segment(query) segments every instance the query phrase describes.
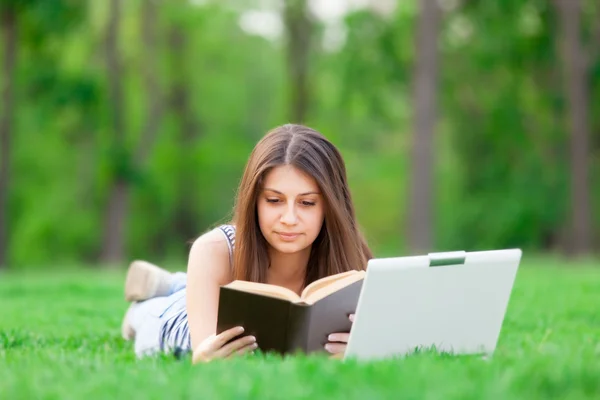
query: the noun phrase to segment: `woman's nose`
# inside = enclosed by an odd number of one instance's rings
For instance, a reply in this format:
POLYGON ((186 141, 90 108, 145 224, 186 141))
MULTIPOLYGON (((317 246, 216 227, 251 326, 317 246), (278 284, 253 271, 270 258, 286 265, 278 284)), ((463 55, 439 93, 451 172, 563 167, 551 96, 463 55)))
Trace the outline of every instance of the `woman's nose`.
POLYGON ((289 225, 294 224, 298 221, 297 220, 296 210, 294 205, 291 205, 287 206, 284 213, 281 218, 282 223, 288 224, 289 225))

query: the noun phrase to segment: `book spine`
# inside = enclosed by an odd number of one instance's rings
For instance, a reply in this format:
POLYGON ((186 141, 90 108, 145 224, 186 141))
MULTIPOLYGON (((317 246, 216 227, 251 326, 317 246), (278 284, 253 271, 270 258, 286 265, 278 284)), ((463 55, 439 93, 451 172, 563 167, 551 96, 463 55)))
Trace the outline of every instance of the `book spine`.
POLYGON ((312 307, 309 305, 301 303, 291 303, 288 315, 288 322, 286 328, 286 353, 294 353, 300 351, 308 354, 311 315, 312 307))

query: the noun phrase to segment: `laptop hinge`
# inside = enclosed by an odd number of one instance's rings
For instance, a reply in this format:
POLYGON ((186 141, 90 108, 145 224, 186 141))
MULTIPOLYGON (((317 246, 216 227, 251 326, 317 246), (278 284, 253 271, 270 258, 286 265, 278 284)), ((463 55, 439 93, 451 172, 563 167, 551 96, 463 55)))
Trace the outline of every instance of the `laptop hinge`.
POLYGON ((454 252, 448 252, 430 253, 428 254, 429 260, 429 266, 432 267, 444 266, 453 265, 460 265, 465 263, 466 257, 466 251, 456 251, 454 252))

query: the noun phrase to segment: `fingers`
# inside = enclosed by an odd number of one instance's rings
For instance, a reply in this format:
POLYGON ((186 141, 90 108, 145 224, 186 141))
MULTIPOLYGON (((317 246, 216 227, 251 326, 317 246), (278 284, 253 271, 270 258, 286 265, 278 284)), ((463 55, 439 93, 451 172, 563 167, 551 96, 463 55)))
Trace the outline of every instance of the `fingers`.
POLYGON ((239 356, 247 353, 250 353, 257 349, 258 346, 256 342, 255 343, 249 344, 233 353, 233 355, 239 356))
POLYGON ((231 328, 227 330, 222 332, 216 336, 214 343, 215 347, 213 348, 216 350, 224 346, 229 341, 237 336, 241 335, 244 331, 243 327, 238 326, 238 327, 231 328))
POLYGON ((333 333, 328 336, 328 340, 331 342, 342 342, 347 343, 349 339, 350 334, 348 333, 333 333))
POLYGON ((234 341, 224 346, 214 353, 216 357, 229 357, 233 353, 246 347, 252 347, 256 348, 256 338, 253 336, 245 336, 234 341))
POLYGON ((219 353, 224 353, 221 351, 225 347, 226 352, 236 350, 240 347, 235 346, 236 341, 226 344, 234 338, 240 335, 245 330, 241 327, 234 327, 223 332, 218 335, 211 335, 208 337, 197 347, 193 353, 192 361, 193 363, 210 361, 221 356, 219 353), (234 350, 231 350, 232 346, 234 350))
POLYGON ((225 358, 237 353, 238 354, 242 354, 254 350, 258 347, 254 336, 245 336, 229 343, 221 347, 218 346, 217 341, 218 336, 213 335, 205 340, 193 353, 192 361, 194 364, 200 362, 208 362, 218 358, 225 358))
POLYGON ((347 347, 347 343, 330 343, 332 342, 325 344, 325 350, 329 352, 329 353, 336 354, 344 353, 347 347))
POLYGON ((345 352, 350 335, 349 333, 333 333, 328 336, 329 341, 325 346, 326 351, 335 355, 336 354, 341 355, 345 352))

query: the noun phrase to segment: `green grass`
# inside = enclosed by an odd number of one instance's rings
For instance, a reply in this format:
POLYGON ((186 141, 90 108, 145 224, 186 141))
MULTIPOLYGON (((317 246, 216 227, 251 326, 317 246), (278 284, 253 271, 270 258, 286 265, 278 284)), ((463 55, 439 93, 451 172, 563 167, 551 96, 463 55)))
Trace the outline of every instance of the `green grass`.
POLYGON ((120 339, 120 321, 126 305, 122 298, 123 272, 45 272, 41 274, 0 274, 0 399, 26 399, 39 398, 58 399, 125 398, 156 399, 193 397, 199 399, 228 398, 308 398, 375 399, 382 398, 433 399, 559 399, 600 398, 600 267, 593 262, 570 264, 550 259, 525 260, 518 275, 495 356, 487 361, 477 357, 455 357, 421 354, 398 360, 362 364, 332 360, 317 356, 280 358, 273 356, 252 356, 192 366, 188 359, 178 360, 167 356, 138 360, 133 355, 131 344, 120 339))

